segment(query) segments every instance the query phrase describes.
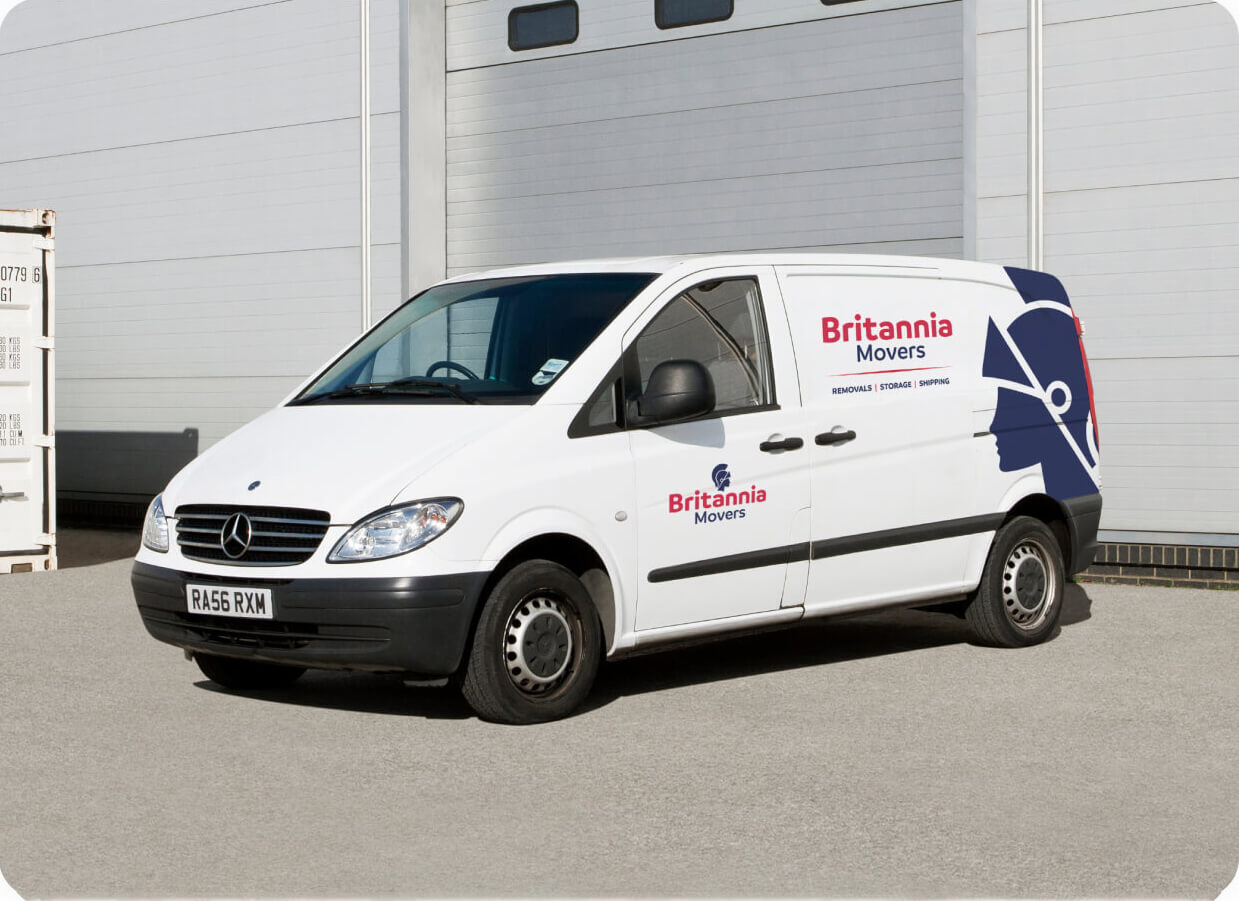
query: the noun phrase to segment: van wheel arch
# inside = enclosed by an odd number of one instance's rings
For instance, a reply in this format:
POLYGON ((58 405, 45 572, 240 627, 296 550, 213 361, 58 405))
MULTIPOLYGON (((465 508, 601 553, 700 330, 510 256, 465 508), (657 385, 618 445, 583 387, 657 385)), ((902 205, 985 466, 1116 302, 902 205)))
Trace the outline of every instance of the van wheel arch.
POLYGON ((1025 516, 1040 520, 1050 530, 1057 542, 1064 562, 1070 572, 1071 568, 1072 546, 1067 514, 1060 503, 1047 495, 1040 494, 1026 497, 1019 501, 1007 514, 1003 526, 1018 517, 1025 516))
MULTIPOLYGON (((612 646, 616 629, 616 614, 614 593, 611 578, 600 556, 588 543, 574 536, 561 533, 550 533, 526 540, 507 553, 491 573, 481 591, 480 598, 485 599, 504 576, 519 564, 533 560, 543 560, 561 565, 571 571, 587 589, 599 618, 604 638, 604 650, 612 646)), ((480 602, 474 614, 470 635, 470 646, 476 631, 482 606, 480 602)))

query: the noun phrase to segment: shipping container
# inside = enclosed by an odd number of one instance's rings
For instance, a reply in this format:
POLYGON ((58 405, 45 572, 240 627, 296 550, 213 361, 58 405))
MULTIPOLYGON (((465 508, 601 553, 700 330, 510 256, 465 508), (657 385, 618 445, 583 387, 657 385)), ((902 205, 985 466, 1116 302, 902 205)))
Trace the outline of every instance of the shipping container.
POLYGON ((56 569, 54 383, 54 211, 36 210, 0 210, 0 573, 56 569))

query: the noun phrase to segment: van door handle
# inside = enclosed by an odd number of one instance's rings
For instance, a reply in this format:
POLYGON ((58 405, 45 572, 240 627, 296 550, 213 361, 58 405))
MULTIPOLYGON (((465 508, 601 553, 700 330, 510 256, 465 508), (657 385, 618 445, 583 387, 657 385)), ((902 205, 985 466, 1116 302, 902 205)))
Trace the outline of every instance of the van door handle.
POLYGON ((815 438, 815 445, 823 446, 847 442, 856 439, 856 432, 852 430, 836 432, 835 431, 818 434, 815 438))
POLYGON ((763 442, 759 445, 759 449, 764 452, 773 452, 787 450, 796 450, 801 448, 804 444, 803 439, 796 437, 790 437, 778 441, 768 440, 763 442))

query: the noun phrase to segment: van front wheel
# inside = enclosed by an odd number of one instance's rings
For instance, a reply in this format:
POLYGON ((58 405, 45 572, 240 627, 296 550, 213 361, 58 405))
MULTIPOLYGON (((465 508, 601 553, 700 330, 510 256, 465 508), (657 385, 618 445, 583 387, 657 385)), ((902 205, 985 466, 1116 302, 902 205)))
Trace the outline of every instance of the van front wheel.
POLYGON ((461 685, 464 697, 481 718, 510 725, 550 721, 568 715, 584 701, 592 685, 603 654, 601 625, 586 588, 570 570, 553 562, 538 560, 521 563, 502 577, 488 596, 480 616, 461 685))
POLYGON ((1060 616, 1064 591, 1064 568, 1062 551, 1055 537, 1044 523, 1031 517, 1021 516, 1009 521, 996 534, 977 592, 965 612, 965 617, 976 637, 983 644, 1001 647, 1022 647, 1042 642, 1052 635, 1060 616))

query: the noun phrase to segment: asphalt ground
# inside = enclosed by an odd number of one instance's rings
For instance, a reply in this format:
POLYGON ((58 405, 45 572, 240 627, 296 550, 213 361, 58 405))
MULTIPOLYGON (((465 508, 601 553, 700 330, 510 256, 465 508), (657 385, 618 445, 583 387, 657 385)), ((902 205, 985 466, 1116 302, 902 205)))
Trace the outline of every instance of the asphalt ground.
POLYGON ((1239 597, 1237 593, 1095 585, 1070 587, 1061 632, 1046 645, 1011 652, 971 646, 962 623, 945 615, 908 611, 839 620, 637 658, 604 667, 588 709, 567 721, 518 729, 480 722, 450 688, 408 688, 392 677, 312 672, 288 690, 242 695, 219 690, 179 653, 146 635, 129 594, 127 554, 136 537, 65 533, 61 571, 0 576, 0 872, 23 898, 499 896, 1214 897, 1233 879, 1239 859, 1239 654, 1239 597))

